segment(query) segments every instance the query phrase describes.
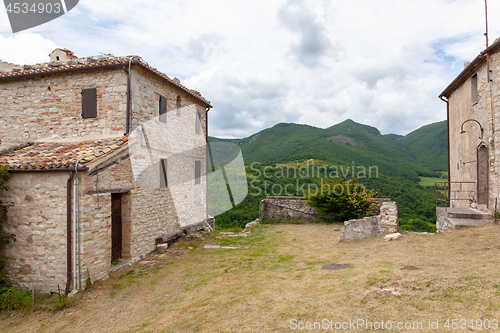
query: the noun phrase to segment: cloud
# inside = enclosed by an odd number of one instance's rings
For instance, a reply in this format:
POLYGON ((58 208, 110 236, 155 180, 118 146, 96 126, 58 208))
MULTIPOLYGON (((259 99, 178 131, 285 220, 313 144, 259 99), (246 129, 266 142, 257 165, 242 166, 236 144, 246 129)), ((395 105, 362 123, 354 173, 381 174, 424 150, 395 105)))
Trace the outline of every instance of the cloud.
MULTIPOLYGON (((0 36, 0 59, 18 63, 46 61, 49 53, 57 46, 69 48, 79 56, 109 53, 116 55, 136 54, 167 75, 180 78, 185 85, 201 92, 215 106, 210 112, 210 135, 225 137, 245 137, 279 122, 297 122, 320 127, 328 127, 349 118, 378 128, 384 133, 405 134, 427 123, 446 119, 446 105, 436 97, 463 68, 463 62, 472 60, 485 46, 484 33, 484 0, 389 0, 379 1, 365 0, 347 1, 311 0, 256 0, 249 2, 219 0, 216 7, 212 2, 197 0, 149 1, 142 3, 130 0, 83 0, 69 13, 25 34, 4 34, 0 36)), ((500 20, 493 20, 493 13, 500 12, 500 2, 489 2, 490 22, 490 43, 500 35, 500 20)), ((7 16, 0 9, 0 30, 9 31, 7 16)))
POLYGON ((223 40, 222 34, 214 33, 206 33, 190 38, 187 44, 187 52, 190 57, 195 60, 201 62, 205 62, 222 48, 223 40))
POLYGON ((277 16, 280 23, 288 30, 298 35, 299 39, 297 42, 293 42, 290 48, 290 54, 302 65, 310 67, 314 67, 318 65, 321 59, 332 46, 329 40, 325 34, 325 29, 319 21, 318 16, 307 6, 306 2, 295 0, 288 0, 279 10, 277 16))
POLYGON ((4 37, 0 35, 0 60, 18 64, 32 64, 42 62, 47 62, 49 59, 49 54, 57 47, 54 41, 44 38, 38 34, 28 31, 15 34, 11 34, 11 37, 4 37))

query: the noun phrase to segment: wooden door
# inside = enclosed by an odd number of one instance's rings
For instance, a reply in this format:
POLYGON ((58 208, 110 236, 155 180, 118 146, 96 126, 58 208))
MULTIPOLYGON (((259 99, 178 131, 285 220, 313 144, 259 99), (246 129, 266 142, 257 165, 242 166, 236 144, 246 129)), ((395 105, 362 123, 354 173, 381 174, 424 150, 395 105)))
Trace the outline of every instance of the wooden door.
POLYGON ((118 259, 122 258, 122 207, 121 203, 122 195, 121 193, 112 193, 111 196, 111 251, 111 263, 118 259))

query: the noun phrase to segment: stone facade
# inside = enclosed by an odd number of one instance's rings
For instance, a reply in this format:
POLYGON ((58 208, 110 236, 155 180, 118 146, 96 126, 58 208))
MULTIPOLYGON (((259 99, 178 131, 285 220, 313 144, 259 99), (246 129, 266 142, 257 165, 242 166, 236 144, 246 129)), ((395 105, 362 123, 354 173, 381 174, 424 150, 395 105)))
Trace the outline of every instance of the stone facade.
POLYGON ((500 38, 470 63, 466 63, 463 72, 439 95, 448 104, 448 125, 450 196, 450 208, 476 208, 490 213, 495 209, 499 195, 499 176, 500 158, 499 153, 496 149, 496 142, 500 142, 500 133, 497 128, 500 123, 500 87, 497 76, 500 71, 500 38))
POLYGON ((112 268, 113 246, 118 236, 121 242, 120 261, 137 261, 155 249, 157 237, 169 232, 202 228, 208 219, 206 158, 207 112, 211 105, 198 93, 190 90, 152 68, 137 57, 117 58, 90 57, 85 59, 62 56, 68 52, 63 50, 50 56, 60 55, 60 59, 50 63, 25 67, 15 72, 0 72, 0 151, 0 163, 8 163, 11 167, 11 177, 8 182, 9 190, 0 195, 1 202, 8 206, 6 231, 15 235, 16 241, 6 246, 4 254, 10 258, 8 276, 13 284, 46 292, 64 289, 71 274, 70 288, 79 288, 88 276, 93 281, 106 278, 112 268), (82 118, 82 89, 97 88, 97 118, 82 118), (104 138, 109 141, 118 140, 118 145, 86 152, 85 147, 104 138), (166 98, 166 115, 164 121, 159 120, 159 97, 166 98), (118 214, 121 221, 121 232, 119 236, 113 235, 113 226, 118 214), (47 142, 61 143, 57 148, 35 148, 47 142), (131 106, 130 125, 127 129, 127 105, 131 106), (68 269, 68 250, 72 259, 71 269, 68 269), (40 159, 32 162, 34 153, 40 154, 40 159), (128 87, 128 68, 130 68, 130 91, 128 87), (71 245, 66 241, 71 231, 71 245), (129 130, 124 139, 119 139, 129 130), (72 227, 68 231, 68 220, 72 227), (113 206, 118 202, 119 209, 113 206))

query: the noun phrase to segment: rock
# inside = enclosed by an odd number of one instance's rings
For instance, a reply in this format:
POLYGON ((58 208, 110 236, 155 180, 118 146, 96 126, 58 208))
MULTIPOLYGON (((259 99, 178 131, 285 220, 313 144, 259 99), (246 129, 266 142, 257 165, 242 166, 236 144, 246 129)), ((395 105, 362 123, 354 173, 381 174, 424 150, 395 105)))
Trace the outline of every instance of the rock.
POLYGON ((366 293, 370 294, 387 295, 389 295, 400 296, 401 294, 399 291, 394 288, 376 288, 372 290, 366 293))
POLYGON ((203 248, 208 249, 238 249, 238 247, 234 246, 223 246, 215 244, 207 244, 203 246, 205 247, 203 248))
POLYGON ((246 224, 245 227, 244 232, 254 227, 262 225, 261 224, 259 219, 257 219, 252 222, 246 224))
POLYGON ((72 291, 68 293, 67 297, 70 298, 74 296, 78 293, 78 289, 73 289, 72 291))
POLYGON ((165 244, 157 244, 157 251, 160 253, 166 253, 168 248, 168 243, 163 243, 165 244))
POLYGON ((402 235, 398 232, 398 233, 389 234, 384 236, 384 239, 385 241, 396 240, 402 235))
POLYGON ((202 241, 206 239, 200 234, 196 233, 191 233, 193 234, 189 234, 184 237, 188 240, 198 240, 202 241))

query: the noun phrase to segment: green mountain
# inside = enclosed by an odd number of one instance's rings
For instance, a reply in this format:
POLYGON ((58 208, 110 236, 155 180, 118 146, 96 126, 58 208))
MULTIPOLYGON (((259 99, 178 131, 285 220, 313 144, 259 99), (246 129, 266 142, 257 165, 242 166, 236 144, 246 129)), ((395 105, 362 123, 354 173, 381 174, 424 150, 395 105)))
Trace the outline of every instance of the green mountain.
POLYGON ((409 152, 414 156, 416 162, 432 170, 439 171, 447 170, 447 121, 442 121, 440 122, 426 125, 410 133, 403 137, 397 139, 397 142, 409 148, 409 152))
POLYGON ((377 166, 380 172, 389 176, 398 176, 418 180, 418 176, 434 176, 438 170, 446 170, 447 166, 446 143, 446 133, 442 133, 443 122, 425 126, 405 136, 400 136, 393 134, 382 136, 379 130, 373 127, 357 123, 349 119, 343 122, 325 129, 316 128, 312 126, 289 123, 281 123, 243 139, 223 139, 211 138, 211 141, 231 142, 239 145, 246 163, 257 162, 273 162, 277 163, 297 160, 316 159, 328 161, 334 163, 368 167, 377 166))
MULTIPOLYGON (((419 185, 420 176, 441 176, 435 171, 443 171, 447 169, 447 148, 446 121, 424 126, 405 136, 393 134, 383 135, 376 128, 348 120, 325 129, 289 123, 278 124, 244 139, 230 139, 208 138, 212 142, 225 142, 237 144, 241 148, 247 169, 247 179, 249 183, 249 194, 242 202, 232 209, 217 216, 218 226, 223 227, 240 227, 258 217, 260 200, 270 195, 283 195, 279 190, 288 186, 293 193, 285 194, 302 196, 299 190, 301 185, 318 182, 318 175, 309 177, 281 175, 282 163, 289 165, 306 165, 305 160, 317 159, 319 164, 328 166, 329 170, 341 169, 350 170, 360 166, 369 169, 375 166, 379 172, 376 176, 371 175, 362 177, 363 185, 376 190, 378 196, 390 198, 398 203, 400 228, 412 231, 435 231, 435 195, 433 187, 424 187, 419 185), (297 190, 291 189, 290 184, 296 185, 297 190)), ((218 146, 212 149, 212 156, 219 158, 225 155, 233 155, 232 149, 218 146)), ((347 174, 348 178, 361 177, 347 174)))

